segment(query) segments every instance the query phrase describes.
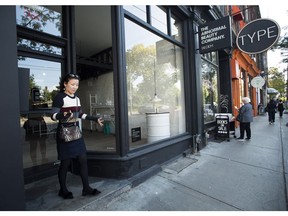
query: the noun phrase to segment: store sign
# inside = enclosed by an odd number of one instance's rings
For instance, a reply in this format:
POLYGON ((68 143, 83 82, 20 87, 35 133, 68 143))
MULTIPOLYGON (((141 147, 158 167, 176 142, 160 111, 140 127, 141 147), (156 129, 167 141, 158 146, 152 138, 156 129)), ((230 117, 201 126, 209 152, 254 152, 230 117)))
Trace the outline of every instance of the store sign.
POLYGON ((199 50, 200 54, 206 53, 223 49, 228 48, 232 46, 230 23, 231 23, 229 15, 225 17, 211 22, 209 22, 199 26, 199 35, 198 33, 199 39, 199 50))
POLYGON ((249 23, 243 28, 241 30, 237 36, 236 43, 238 48, 243 52, 250 54, 254 54, 261 53, 267 50, 274 45, 277 41, 280 35, 280 28, 278 24, 273 20, 269 19, 258 19, 249 23))
POLYGON ((223 115, 219 115, 216 117, 217 131, 217 136, 220 137, 224 137, 229 138, 230 132, 230 127, 229 116, 223 115))
POLYGON ((251 81, 251 85, 255 88, 260 88, 265 84, 265 80, 260 76, 256 76, 258 77, 254 77, 251 81))
POLYGON ((138 128, 132 128, 131 131, 132 142, 140 141, 141 139, 141 127, 136 127, 138 128))

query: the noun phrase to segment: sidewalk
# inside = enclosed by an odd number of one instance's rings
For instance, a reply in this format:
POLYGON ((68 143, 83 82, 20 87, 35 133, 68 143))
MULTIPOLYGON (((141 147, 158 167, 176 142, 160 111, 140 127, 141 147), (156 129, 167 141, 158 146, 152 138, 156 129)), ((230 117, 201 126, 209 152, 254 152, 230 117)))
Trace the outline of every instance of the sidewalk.
MULTIPOLYGON (((288 129, 285 125, 288 121, 288 115, 284 115, 284 118, 280 120, 277 114, 275 125, 268 125, 267 116, 256 116, 252 125, 252 137, 251 141, 240 142, 233 138, 229 141, 217 142, 211 142, 198 153, 188 155, 163 166, 160 172, 136 187, 132 187, 132 182, 128 180, 117 180, 90 178, 90 182, 102 192, 98 197, 81 197, 81 181, 78 176, 70 175, 68 184, 74 194, 74 200, 64 200, 57 196, 58 181, 56 177, 52 177, 47 180, 32 184, 27 186, 27 210, 50 210, 115 211, 230 211, 287 211, 287 202, 288 160, 288 129)), ((239 129, 236 129, 236 135, 239 135, 239 129)))

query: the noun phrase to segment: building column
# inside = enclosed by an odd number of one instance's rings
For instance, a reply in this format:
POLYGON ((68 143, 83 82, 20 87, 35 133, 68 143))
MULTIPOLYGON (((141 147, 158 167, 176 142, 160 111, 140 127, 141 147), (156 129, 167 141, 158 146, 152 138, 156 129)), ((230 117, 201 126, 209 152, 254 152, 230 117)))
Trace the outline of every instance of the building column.
POLYGON ((23 160, 20 129, 19 95, 17 59, 17 42, 16 19, 16 6, 0 6, 0 26, 2 30, 0 36, 0 66, 2 75, 1 78, 1 89, 0 93, 1 103, 0 109, 1 117, 1 136, 0 151, 1 155, 0 160, 0 174, 1 178, 0 183, 0 198, 1 196, 0 207, 0 211, 8 211, 15 210, 13 211, 25 210, 24 182, 23 169, 23 160))

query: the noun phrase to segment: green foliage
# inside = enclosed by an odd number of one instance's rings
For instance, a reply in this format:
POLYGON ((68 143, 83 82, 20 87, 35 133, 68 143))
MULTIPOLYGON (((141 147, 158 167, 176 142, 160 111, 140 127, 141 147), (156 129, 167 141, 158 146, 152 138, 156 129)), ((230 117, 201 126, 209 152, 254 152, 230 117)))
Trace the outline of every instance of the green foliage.
POLYGON ((285 86, 286 88, 285 81, 285 77, 283 73, 278 71, 278 68, 273 67, 269 69, 268 82, 268 86, 274 88, 279 91, 280 94, 285 94, 285 86))

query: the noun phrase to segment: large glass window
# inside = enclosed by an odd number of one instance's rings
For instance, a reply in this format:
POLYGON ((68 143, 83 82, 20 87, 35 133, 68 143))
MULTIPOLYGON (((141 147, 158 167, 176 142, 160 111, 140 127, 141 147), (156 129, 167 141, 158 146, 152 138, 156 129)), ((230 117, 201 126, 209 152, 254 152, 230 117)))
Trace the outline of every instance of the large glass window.
POLYGON ((58 91, 59 81, 61 74, 61 63, 47 61, 22 57, 24 56, 19 56, 18 64, 19 72, 20 106, 20 122, 22 134, 23 152, 23 160, 24 168, 28 168, 34 166, 53 162, 57 160, 55 136, 57 122, 52 121, 50 117, 50 109, 52 105, 52 100, 58 91))
POLYGON ((182 21, 168 8, 163 6, 149 5, 151 6, 139 5, 124 5, 123 8, 131 13, 138 18, 148 23, 158 30, 165 34, 170 36, 179 41, 182 42, 182 36, 183 32, 182 21), (149 10, 150 13, 148 13, 149 10), (170 23, 170 25, 167 24, 170 23), (167 15, 170 14, 169 16, 167 15), (148 11, 147 10, 148 7, 148 11))
POLYGON ((127 80, 129 117, 130 149, 131 149, 163 139, 186 132, 185 117, 185 109, 183 77, 183 49, 171 43, 166 40, 155 35, 125 18, 125 34, 126 56, 126 66, 127 80))
POLYGON ((75 6, 75 22, 76 44, 77 66, 77 73, 81 76, 80 85, 77 94, 81 101, 82 110, 89 115, 97 116, 101 116, 104 121, 104 126, 102 127, 91 121, 83 120, 82 123, 83 134, 87 150, 97 152, 116 152, 115 123, 114 87, 112 45, 111 9, 111 6, 83 6, 75 6))
POLYGON ((218 90, 218 67, 213 63, 217 62, 217 53, 213 52, 215 53, 210 53, 203 56, 201 63, 202 66, 201 71, 202 69, 203 101, 204 123, 208 123, 215 120, 215 115, 218 111, 218 97, 219 99, 218 90))

